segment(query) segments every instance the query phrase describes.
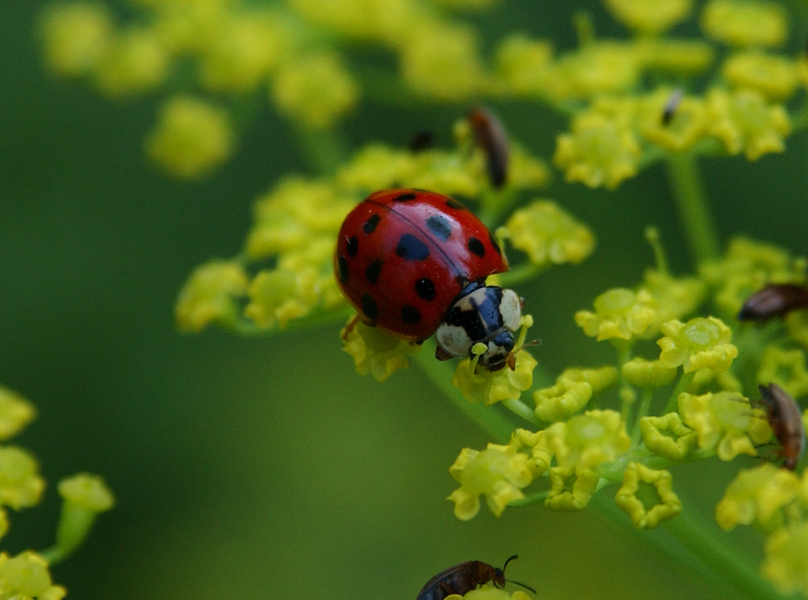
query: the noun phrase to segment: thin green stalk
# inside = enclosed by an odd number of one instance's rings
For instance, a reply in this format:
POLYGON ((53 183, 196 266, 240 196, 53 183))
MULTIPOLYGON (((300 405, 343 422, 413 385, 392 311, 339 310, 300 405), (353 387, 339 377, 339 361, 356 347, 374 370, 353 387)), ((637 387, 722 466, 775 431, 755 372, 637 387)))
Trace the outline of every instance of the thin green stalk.
POLYGON ((662 414, 666 414, 675 410, 677 406, 678 398, 679 394, 687 390, 695 377, 695 371, 688 373, 682 373, 676 386, 672 392, 669 400, 662 414))
POLYGON ((633 424, 631 437, 633 446, 638 444, 641 435, 640 424, 640 420, 648 414, 653 397, 653 388, 643 388, 640 404, 633 424))
POLYGON ((306 156, 306 160, 313 172, 321 176, 333 175, 339 166, 344 163, 348 155, 348 149, 345 142, 345 138, 334 128, 314 129, 299 126, 297 138, 301 141, 302 148, 306 156))
POLYGON ((675 153, 668 156, 666 161, 668 173, 678 210, 683 230, 687 236, 688 244, 697 264, 712 260, 719 256, 719 243, 715 228, 710 215, 705 193, 700 179, 695 157, 689 153, 675 153))

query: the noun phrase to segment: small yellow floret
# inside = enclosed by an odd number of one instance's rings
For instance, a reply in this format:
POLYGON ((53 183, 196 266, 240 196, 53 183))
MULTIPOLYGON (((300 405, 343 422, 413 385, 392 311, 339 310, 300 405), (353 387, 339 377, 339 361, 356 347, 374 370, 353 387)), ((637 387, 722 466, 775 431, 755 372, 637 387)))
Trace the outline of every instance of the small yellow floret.
POLYGON ((783 56, 767 54, 754 50, 734 54, 727 59, 722 68, 722 75, 734 88, 749 88, 759 91, 769 100, 778 101, 786 100, 792 96, 798 85, 797 71, 795 63, 789 58, 783 56))
POLYGON ((549 470, 549 476, 551 488, 544 504, 546 508, 559 511, 579 511, 586 507, 597 488, 600 479, 595 472, 590 469, 581 469, 575 470, 571 467, 554 467, 549 470))
POLYGON ((669 121, 663 120, 663 115, 674 91, 668 89, 664 89, 644 98, 639 125, 642 136, 650 142, 672 152, 682 152, 691 148, 698 142, 706 137, 708 132, 707 105, 703 99, 689 96, 683 96, 675 108, 669 121))
MULTIPOLYGON (((482 401, 487 407, 503 400, 510 399, 515 400, 519 398, 522 392, 530 388, 533 382, 533 371, 538 363, 527 351, 521 350, 515 354, 516 362, 514 371, 507 367, 494 372, 483 371, 474 373, 471 368, 471 360, 467 358, 459 362, 452 379, 452 385, 459 388, 466 399, 472 402, 482 401)), ((483 344, 483 351, 488 348, 483 344)))
POLYGON ((356 104, 359 98, 359 89, 351 74, 343 64, 339 54, 324 52, 316 54, 307 54, 295 59, 286 61, 279 66, 272 85, 271 95, 280 110, 307 127, 321 129, 332 125, 356 104))
POLYGON ((643 287, 657 302, 657 323, 663 323, 673 319, 679 319, 692 313, 698 308, 706 296, 707 288, 704 281, 697 277, 675 278, 667 274, 650 268, 644 275, 643 287))
POLYGON ((547 69, 553 54, 552 46, 548 41, 531 39, 522 34, 511 34, 501 41, 496 51, 497 76, 507 89, 518 95, 530 95, 535 94, 544 95, 542 71, 547 69))
POLYGON ((320 26, 329 31, 360 40, 372 40, 394 47, 411 37, 410 33, 417 29, 418 7, 410 0, 287 0, 286 4, 306 20, 320 26))
POLYGON ((96 83, 102 92, 112 97, 119 97, 151 91, 161 85, 167 76, 170 65, 170 56, 157 33, 150 29, 133 28, 114 37, 108 52, 97 68, 95 75, 96 83))
POLYGON ((72 77, 86 75, 93 72, 106 55, 111 38, 113 28, 111 16, 107 7, 103 4, 92 2, 76 2, 72 3, 49 4, 42 15, 41 30, 46 60, 51 69, 61 75, 72 77))
POLYGON ((674 411, 661 417, 642 417, 639 422, 641 434, 647 449, 657 455, 672 461, 682 460, 695 446, 697 441, 697 433, 683 424, 680 415, 674 411))
POLYGON ((9 506, 17 510, 35 505, 39 502, 45 487, 45 481, 39 474, 37 462, 26 450, 11 446, 0 447, 0 504, 9 506))
POLYGON ((614 461, 617 457, 627 451, 631 444, 631 440, 625 430, 625 425, 618 412, 610 410, 593 410, 571 418, 566 422, 555 423, 544 430, 545 434, 540 442, 556 459, 559 466, 565 469, 575 468, 576 473, 586 469, 593 469, 601 463, 614 461))
POLYGON ((595 240, 592 230, 559 207, 555 202, 537 200, 528 206, 513 213, 505 225, 512 246, 527 254, 532 263, 539 265, 570 263, 576 264, 584 260, 594 250, 595 240))
POLYGON ((708 69, 714 60, 715 51, 711 45, 704 40, 692 39, 653 38, 642 37, 634 41, 635 51, 639 61, 644 67, 678 75, 692 76, 700 73, 708 69))
POLYGON ((420 351, 421 346, 400 340, 374 327, 370 327, 359 321, 346 335, 346 329, 341 330, 344 342, 343 350, 352 357, 358 374, 363 375, 371 374, 379 382, 383 381, 396 371, 409 366, 408 357, 420 351))
POLYGON ((622 375, 629 384, 643 388, 653 388, 665 386, 672 382, 677 372, 676 368, 668 367, 658 360, 654 361, 649 361, 640 357, 636 357, 622 366, 622 375))
POLYGON ((206 175, 230 158, 234 145, 234 134, 229 116, 225 110, 199 99, 183 96, 175 96, 167 101, 160 110, 157 125, 146 140, 146 150, 149 158, 170 174, 183 179, 193 179, 206 175))
POLYGON ((589 112, 578 115, 572 123, 572 132, 558 135, 556 141, 556 148, 553 158, 554 165, 565 171, 566 181, 579 181, 592 188, 604 186, 608 189, 614 189, 625 179, 636 176, 641 150, 639 144, 631 128, 601 114, 589 112))
POLYGON ((576 51, 562 56, 549 67, 538 72, 542 79, 543 95, 559 102, 566 100, 590 97, 601 94, 615 94, 632 89, 638 82, 641 71, 641 57, 630 43, 624 43, 608 41, 588 44, 576 51))
POLYGON ((800 488, 800 480, 793 472, 765 463, 756 468, 741 470, 727 489, 723 497, 716 506, 716 521, 721 528, 727 531, 731 530, 738 524, 748 525, 754 522, 764 529, 770 530, 783 522, 779 510, 797 498, 800 488))
POLYGON ((699 24, 708 36, 730 45, 743 47, 750 46, 780 46, 786 41, 788 30, 786 13, 781 6, 772 2, 763 2, 755 0, 710 0, 704 8, 699 24))
POLYGON ((791 397, 798 398, 808 394, 808 369, 806 369, 806 357, 804 351, 799 349, 786 350, 770 345, 765 348, 761 358, 757 381, 761 384, 766 384, 774 382, 781 386, 791 397))
POLYGON ((616 288, 603 293, 595 299, 594 303, 595 312, 585 311, 578 311, 575 315, 575 320, 578 325, 583 328, 585 334, 600 341, 613 338, 629 340, 633 337, 641 336, 657 321, 657 303, 648 292, 642 289, 635 293, 631 290, 623 288, 616 288))
POLYGON ((692 7, 692 0, 606 0, 605 4, 614 17, 630 28, 640 33, 649 34, 658 34, 664 32, 680 21, 687 17, 692 7))
POLYGON ((686 373, 705 367, 718 372, 726 371, 731 365, 733 360, 738 354, 737 347, 731 343, 732 330, 719 319, 713 317, 692 319, 685 324, 675 319, 664 323, 659 327, 665 336, 656 342, 661 347, 660 360, 666 367, 675 368, 681 365, 686 373))
POLYGON ((781 528, 770 535, 766 542, 765 549, 765 558, 761 568, 764 575, 777 589, 782 594, 791 594, 797 592, 808 595, 808 522, 803 521, 786 527, 781 528))
POLYGON ((739 154, 742 150, 748 160, 756 160, 767 153, 782 153, 785 148, 785 138, 792 132, 792 125, 785 107, 779 104, 769 105, 760 92, 749 89, 739 90, 731 94, 716 88, 708 92, 707 101, 708 105, 709 133, 722 141, 730 154, 739 154))
POLYGON ((654 528, 661 522, 673 518, 682 512, 682 504, 672 489, 672 476, 668 471, 651 469, 637 462, 631 462, 627 467, 624 473, 623 484, 616 494, 615 499, 616 504, 629 515, 636 529, 644 530, 654 528), (652 494, 643 487, 652 485, 654 489, 652 494), (653 496, 650 501, 643 501, 648 494, 653 496))
POLYGON ((732 460, 739 454, 757 455, 755 446, 771 439, 771 430, 762 411, 758 409, 751 409, 746 399, 736 393, 731 392, 704 393, 698 396, 687 393, 681 393, 678 398, 678 409, 684 423, 698 433, 699 446, 703 449, 716 449, 717 456, 724 461, 732 460))
POLYGON ((248 277, 239 263, 215 260, 198 266, 180 291, 175 310, 175 316, 178 328, 183 331, 199 332, 209 324, 214 322, 226 324, 231 323, 238 317, 238 299, 246 294, 248 283, 248 277))
POLYGON ((67 501, 90 511, 98 513, 109 510, 114 506, 115 500, 113 495, 102 478, 94 474, 81 473, 60 481, 58 485, 59 494, 67 501))
POLYGON ((584 369, 570 368, 565 370, 558 378, 554 386, 534 392, 535 414, 541 421, 548 422, 560 421, 576 413, 585 407, 593 395, 611 387, 617 382, 618 376, 617 370, 609 365, 598 369, 584 369))
POLYGON ((36 415, 36 410, 33 405, 19 394, 3 386, 0 386, 0 440, 5 440, 15 435, 23 429, 36 415))
POLYGON ((48 563, 44 558, 32 551, 25 551, 11 558, 5 553, 0 554, 0 592, 4 597, 23 600, 43 599, 56 600, 61 598, 66 594, 64 588, 52 585, 51 577, 48 571, 48 563))

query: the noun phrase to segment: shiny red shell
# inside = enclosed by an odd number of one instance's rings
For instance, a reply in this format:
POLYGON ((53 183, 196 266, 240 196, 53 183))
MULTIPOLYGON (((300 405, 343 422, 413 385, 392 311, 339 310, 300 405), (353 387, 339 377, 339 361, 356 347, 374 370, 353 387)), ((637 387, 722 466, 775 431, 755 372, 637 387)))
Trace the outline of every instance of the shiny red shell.
POLYGON ((334 258, 334 269, 337 282, 343 294, 359 313, 363 320, 403 339, 424 341, 435 332, 457 296, 468 283, 508 270, 508 265, 495 239, 481 221, 456 200, 438 193, 414 189, 391 189, 372 193, 346 216, 339 233, 334 258))

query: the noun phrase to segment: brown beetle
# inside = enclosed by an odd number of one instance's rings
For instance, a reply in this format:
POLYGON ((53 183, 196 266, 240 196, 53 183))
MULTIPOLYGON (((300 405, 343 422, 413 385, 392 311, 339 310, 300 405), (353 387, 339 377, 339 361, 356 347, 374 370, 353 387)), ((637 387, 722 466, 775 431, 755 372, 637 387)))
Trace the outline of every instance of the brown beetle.
POLYGON ((767 413, 767 418, 775 436, 781 447, 780 454, 784 459, 783 467, 793 471, 804 452, 806 444, 806 437, 802 419, 802 414, 798 405, 788 393, 775 383, 771 383, 767 386, 759 385, 759 389, 761 393, 761 402, 764 406, 767 413))
POLYGON ((738 321, 755 321, 763 323, 776 316, 782 317, 794 310, 808 307, 808 288, 795 284, 769 284, 753 294, 745 301, 737 317, 738 321))
POLYGON ((507 175, 509 156, 508 140, 503 127, 499 120, 491 113, 481 108, 477 108, 470 111, 467 118, 474 132, 475 142, 486 152, 488 174, 494 188, 500 188, 504 185, 507 175))
MULTIPOLYGON (((430 579, 420 591, 416 600, 442 600, 448 596, 454 594, 463 595, 477 587, 490 581, 498 588, 503 588, 506 582, 504 571, 510 561, 519 557, 516 554, 507 559, 501 570, 481 561, 468 561, 454 566, 442 571, 430 579)), ((510 582, 536 593, 534 589, 515 581, 510 582)))

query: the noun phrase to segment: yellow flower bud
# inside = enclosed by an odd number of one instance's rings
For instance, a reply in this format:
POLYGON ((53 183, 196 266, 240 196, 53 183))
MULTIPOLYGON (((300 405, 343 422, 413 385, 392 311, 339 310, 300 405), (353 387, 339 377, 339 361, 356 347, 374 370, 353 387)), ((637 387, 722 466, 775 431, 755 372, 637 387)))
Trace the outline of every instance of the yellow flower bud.
POLYGON ((594 249, 595 239, 590 229, 563 210, 554 202, 537 200, 525 208, 515 211, 506 223, 509 239, 514 247, 527 253, 531 262, 538 265, 570 263, 577 264, 586 258, 594 249))
POLYGON ((650 34, 658 34, 664 32, 680 21, 687 17, 692 7, 692 0, 606 0, 605 3, 607 8, 617 20, 639 33, 650 34))
POLYGON ((43 14, 40 28, 44 44, 45 57, 50 68, 60 75, 75 77, 92 73, 106 56, 112 35, 112 18, 106 6, 95 2, 75 2, 48 5, 43 14))
POLYGON ((238 263, 215 260, 198 266, 180 291, 175 310, 175 316, 178 328, 183 331, 198 332, 213 322, 225 324, 233 323, 238 317, 239 299, 246 295, 248 280, 247 275, 238 263))
POLYGON ((672 489, 672 476, 668 471, 651 469, 637 462, 631 462, 627 467, 624 473, 623 484, 616 494, 615 499, 616 504, 629 515, 635 528, 642 530, 649 529, 657 526, 660 522, 671 519, 681 513, 682 507, 681 502, 672 489), (653 485, 659 501, 647 507, 646 502, 637 495, 641 492, 641 482, 653 485))
POLYGON ((782 7, 774 3, 754 0, 710 0, 704 8, 700 22, 702 28, 709 37, 734 46, 781 46, 785 41, 788 33, 786 14, 782 7))
POLYGON ((683 424, 680 415, 674 411, 661 417, 642 417, 639 422, 642 437, 647 449, 657 455, 672 461, 682 460, 695 446, 697 441, 697 433, 683 424))
MULTIPOLYGON (((470 358, 459 361, 452 379, 452 385, 459 388, 466 399, 472 402, 482 401, 487 407, 497 402, 508 399, 517 400, 520 396, 522 391, 529 389, 533 382, 532 372, 538 363, 527 351, 522 350, 515 353, 516 362, 514 371, 508 367, 492 372, 485 370, 478 372, 472 372, 470 358)), ((482 344, 482 352, 487 351, 487 346, 482 344)))
POLYGON ((631 290, 623 288, 615 288, 604 293, 597 297, 594 302, 595 312, 585 311, 578 311, 575 315, 575 320, 578 325, 583 328, 585 334, 600 341, 613 338, 629 340, 637 336, 641 336, 656 322, 657 316, 656 308, 657 303, 648 292, 642 289, 635 293, 631 290))
POLYGON ((19 394, 3 386, 0 386, 0 440, 5 440, 13 436, 19 432, 35 417, 36 413, 34 406, 19 394))

